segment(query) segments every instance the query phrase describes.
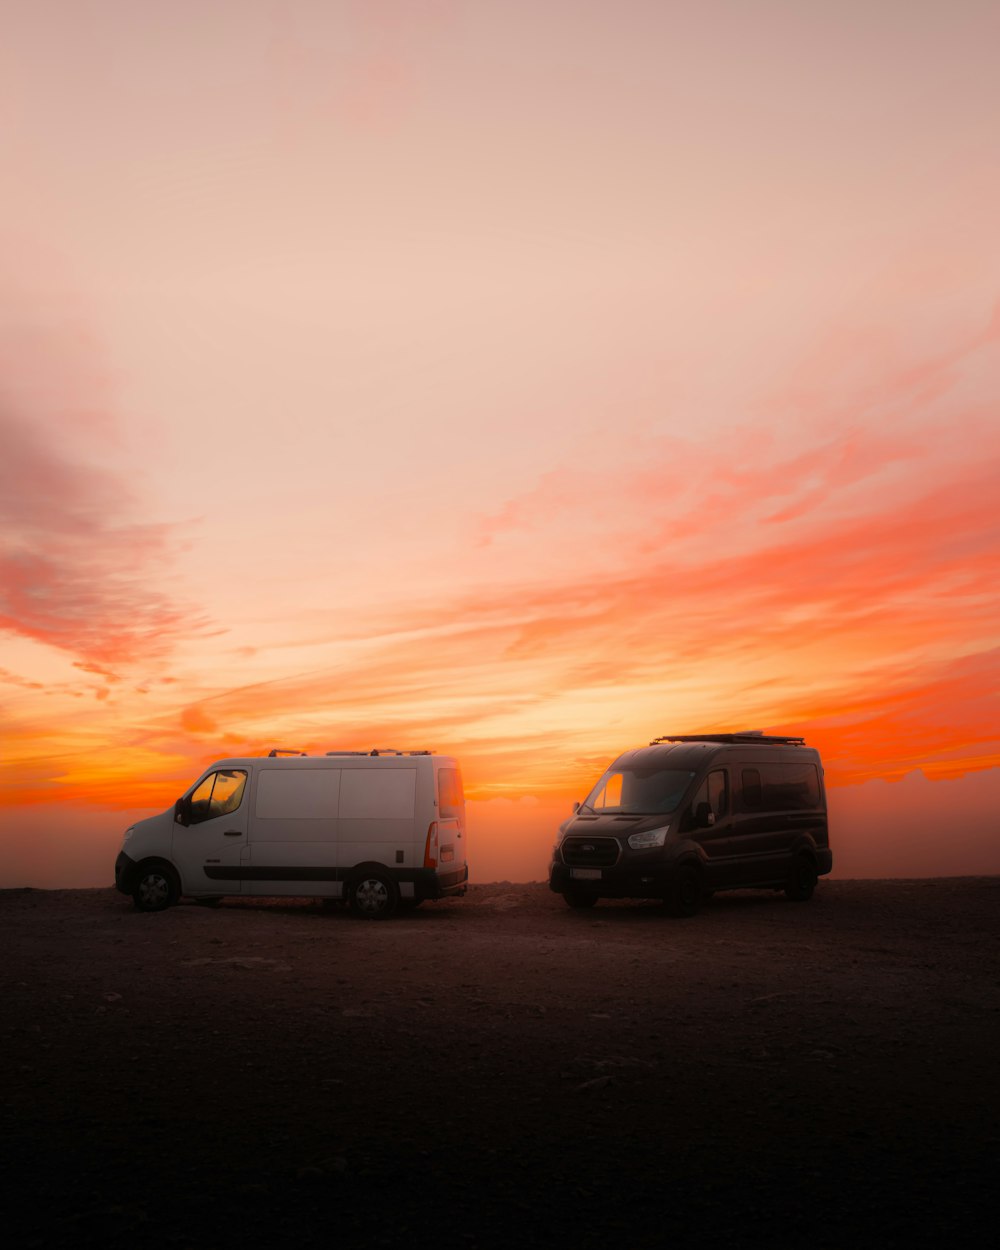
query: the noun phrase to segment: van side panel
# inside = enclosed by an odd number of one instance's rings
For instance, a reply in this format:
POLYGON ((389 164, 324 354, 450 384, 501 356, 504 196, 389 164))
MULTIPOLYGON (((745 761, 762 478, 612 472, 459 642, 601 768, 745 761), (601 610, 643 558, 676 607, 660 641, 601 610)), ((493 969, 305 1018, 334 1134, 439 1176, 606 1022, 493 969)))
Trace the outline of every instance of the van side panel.
POLYGON ((319 840, 329 839, 331 826, 337 820, 341 783, 340 769, 296 770, 261 768, 258 773, 254 812, 255 820, 266 822, 286 822, 297 837, 319 840))
POLYGON ((341 782, 340 768, 290 768, 286 766, 257 769, 249 845, 249 860, 243 871, 243 893, 262 895, 286 895, 321 894, 339 898, 342 888, 337 880, 338 852, 337 824, 341 782))
POLYGON ((363 862, 379 863, 394 868, 402 866, 413 867, 416 863, 416 835, 417 767, 343 768, 340 794, 339 825, 340 866, 346 869, 363 862))
POLYGON ((792 757, 783 752, 767 756, 745 754, 732 765, 735 798, 733 839, 734 879, 737 884, 754 885, 780 884, 787 875, 791 856, 801 836, 810 837, 820 832, 826 841, 826 819, 822 810, 818 764, 817 760, 800 752, 792 757))

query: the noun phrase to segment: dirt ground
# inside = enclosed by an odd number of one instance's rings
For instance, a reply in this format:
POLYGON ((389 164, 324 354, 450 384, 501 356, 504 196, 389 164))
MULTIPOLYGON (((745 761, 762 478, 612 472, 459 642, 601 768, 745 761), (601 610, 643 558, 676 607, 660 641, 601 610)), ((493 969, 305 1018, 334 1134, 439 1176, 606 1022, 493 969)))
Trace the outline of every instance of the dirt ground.
POLYGON ((605 903, 592 912, 572 912, 542 885, 490 885, 381 924, 307 901, 230 900, 215 911, 189 904, 144 916, 113 890, 0 892, 3 1225, 19 1246, 623 1246, 977 1247, 996 1226, 1000 877, 910 881, 824 881, 810 904, 749 892, 717 897, 693 920, 669 919, 656 904, 605 903))

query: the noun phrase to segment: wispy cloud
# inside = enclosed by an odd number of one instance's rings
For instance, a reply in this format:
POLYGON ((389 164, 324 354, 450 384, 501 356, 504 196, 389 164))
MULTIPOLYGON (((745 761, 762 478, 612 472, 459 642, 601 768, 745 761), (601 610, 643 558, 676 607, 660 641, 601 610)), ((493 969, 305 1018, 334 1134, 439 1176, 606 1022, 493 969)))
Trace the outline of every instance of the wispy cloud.
MULTIPOLYGON (((969 377, 998 369, 997 336, 990 324, 924 361, 874 356, 848 391, 812 421, 763 438, 749 428, 712 453, 680 439, 647 439, 637 460, 561 469, 486 519, 469 541, 474 587, 423 605, 407 603, 344 628, 331 617, 330 639, 369 638, 347 663, 213 696, 186 712, 186 725, 228 730, 252 745, 274 725, 303 746, 443 743, 467 757, 480 793, 501 792, 509 768, 525 789, 573 788, 572 769, 645 733, 751 724, 803 728, 825 743, 832 778, 845 781, 921 768, 941 777, 996 762, 997 639, 1000 631, 1000 526, 993 495, 1000 472, 1000 440, 969 377)), ((805 391, 772 399, 795 410, 805 391)))
POLYGON ((682 548, 613 578, 573 569, 555 585, 506 585, 501 592, 462 595, 407 623, 422 627, 417 638, 402 633, 402 620, 388 621, 347 667, 324 669, 214 695, 184 712, 184 728, 213 737, 222 729, 263 747, 270 724, 304 746, 449 743, 471 761, 476 779, 502 787, 509 768, 526 788, 566 785, 575 760, 615 747, 650 716, 641 732, 718 727, 721 706, 727 719, 807 724, 828 743, 831 768, 841 780, 931 766, 944 774, 996 749, 997 628, 1000 561, 996 543, 983 541, 994 518, 987 487, 993 469, 975 464, 954 480, 906 503, 818 530, 784 531, 780 544, 731 555, 721 542, 713 558, 690 564, 682 548))
POLYGON ((17 334, 0 330, 0 533, 0 631, 59 648, 75 657, 80 670, 111 682, 120 666, 164 655, 178 636, 198 626, 190 609, 163 589, 175 537, 169 525, 142 522, 140 504, 124 475, 100 464, 113 448, 113 429, 104 380, 98 368, 87 368, 86 350, 93 347, 77 334, 17 334))

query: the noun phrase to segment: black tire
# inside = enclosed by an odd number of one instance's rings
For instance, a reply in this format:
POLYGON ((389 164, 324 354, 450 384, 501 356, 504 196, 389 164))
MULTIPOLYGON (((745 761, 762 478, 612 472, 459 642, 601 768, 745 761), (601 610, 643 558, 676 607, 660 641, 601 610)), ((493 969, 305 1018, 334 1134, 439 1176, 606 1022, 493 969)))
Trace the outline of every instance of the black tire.
POLYGON ((700 871, 692 864, 682 864, 673 875, 665 902, 670 915, 678 917, 692 917, 698 912, 704 900, 704 890, 700 871))
POLYGON ((399 904, 399 890, 392 877, 382 871, 374 870, 360 872, 351 882, 349 894, 350 906, 358 917, 370 920, 382 920, 390 918, 397 911, 399 904))
POLYGON ((177 902, 180 894, 180 884, 176 874, 168 865, 154 863, 147 865, 142 865, 137 869, 132 895, 136 909, 143 912, 156 912, 164 910, 177 902))
POLYGON ((812 897, 818 882, 818 875, 815 862, 809 855, 799 855, 789 873, 784 889, 786 899, 797 902, 809 901, 812 897))
POLYGON ((572 909, 588 909, 594 907, 597 902, 597 895, 591 892, 579 890, 566 890, 563 895, 565 903, 572 909))

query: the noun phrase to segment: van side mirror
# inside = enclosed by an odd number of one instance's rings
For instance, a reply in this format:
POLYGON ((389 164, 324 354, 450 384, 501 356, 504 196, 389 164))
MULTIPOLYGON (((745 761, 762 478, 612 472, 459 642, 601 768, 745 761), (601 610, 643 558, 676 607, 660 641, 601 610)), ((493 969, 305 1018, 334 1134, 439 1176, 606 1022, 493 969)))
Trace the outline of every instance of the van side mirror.
POLYGON ((574 814, 578 812, 581 805, 579 801, 574 801, 572 806, 572 810, 574 814))
POLYGON ((706 800, 697 804, 694 811, 694 817, 695 825, 700 828, 709 827, 714 826, 716 819, 715 814, 706 800))
POLYGON ((176 823, 186 826, 190 825, 190 804, 188 799, 182 797, 176 801, 174 819, 176 823))

